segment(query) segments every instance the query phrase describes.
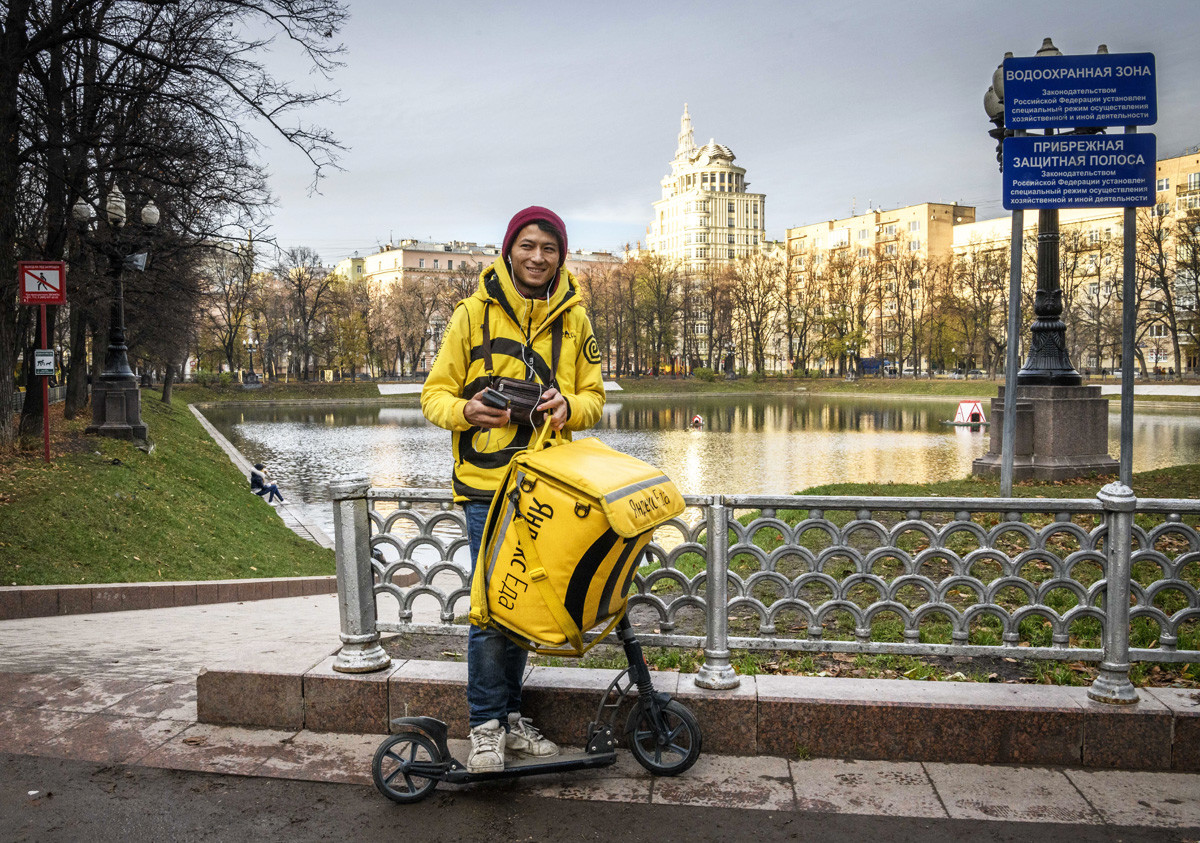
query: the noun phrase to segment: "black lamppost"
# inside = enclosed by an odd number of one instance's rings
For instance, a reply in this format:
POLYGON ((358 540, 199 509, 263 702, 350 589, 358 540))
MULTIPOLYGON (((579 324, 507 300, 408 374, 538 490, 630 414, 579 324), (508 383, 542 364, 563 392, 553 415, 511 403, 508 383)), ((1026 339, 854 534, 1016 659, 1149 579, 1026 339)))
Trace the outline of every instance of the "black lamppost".
MULTIPOLYGON (((1029 357, 1017 376, 1017 386, 1076 386, 1082 384, 1082 377, 1070 361, 1066 345, 1066 327, 1061 318, 1063 310, 1059 255, 1059 217, 1057 208, 1039 209, 1036 266, 1037 284, 1034 307, 1035 320, 1032 325, 1029 357)), ((993 74, 993 83, 986 93, 984 100, 985 112, 996 127, 988 132, 997 142, 997 158, 1003 170, 1003 141, 1014 134, 1004 126, 1003 62, 993 74)), ((1057 56, 1062 55, 1048 37, 1035 56, 1057 56)), ((1080 127, 1064 134, 1094 134, 1103 130, 1093 127, 1080 127)), ((1097 52, 1106 53, 1108 49, 1102 45, 1097 52)), ((1053 135, 1055 130, 1046 129, 1044 134, 1053 135)))
POLYGON ((253 356, 255 351, 259 346, 259 341, 253 338, 243 339, 243 345, 249 356, 249 371, 246 377, 246 383, 254 383, 258 380, 254 370, 253 361, 253 356))
MULTIPOLYGON (((93 385, 92 408, 92 424, 88 426, 87 432, 118 438, 146 440, 148 429, 140 417, 140 391, 136 376, 128 362, 124 317, 123 273, 126 268, 144 270, 147 257, 145 253, 125 255, 125 248, 130 244, 122 239, 121 234, 126 222, 126 201, 119 188, 114 186, 105 203, 105 215, 110 235, 102 241, 114 276, 114 293, 110 308, 109 341, 105 357, 105 366, 99 381, 93 385)), ((77 222, 86 229, 96 217, 92 206, 81 197, 73 207, 72 213, 77 222)), ((140 215, 142 226, 148 229, 158 225, 161 214, 151 199, 142 209, 140 215)))

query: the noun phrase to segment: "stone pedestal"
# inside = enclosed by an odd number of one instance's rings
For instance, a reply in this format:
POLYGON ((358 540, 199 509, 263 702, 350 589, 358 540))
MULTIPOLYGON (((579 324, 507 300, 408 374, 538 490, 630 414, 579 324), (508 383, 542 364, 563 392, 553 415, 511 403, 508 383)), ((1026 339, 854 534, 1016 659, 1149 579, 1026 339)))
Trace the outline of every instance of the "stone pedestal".
MULTIPOLYGON (((1108 454, 1108 399, 1102 398, 1100 386, 1017 386, 1016 427, 1013 478, 1018 481, 1027 479, 1056 480, 1099 474, 1117 474, 1119 463, 1108 454)), ((988 453, 973 462, 973 473, 977 475, 999 475, 1001 468, 1001 451, 1004 416, 1004 386, 991 404, 990 444, 988 453)))
POLYGON ((135 375, 124 377, 102 377, 93 385, 92 398, 92 423, 86 428, 86 432, 120 439, 147 440, 148 428, 140 418, 140 389, 135 375))

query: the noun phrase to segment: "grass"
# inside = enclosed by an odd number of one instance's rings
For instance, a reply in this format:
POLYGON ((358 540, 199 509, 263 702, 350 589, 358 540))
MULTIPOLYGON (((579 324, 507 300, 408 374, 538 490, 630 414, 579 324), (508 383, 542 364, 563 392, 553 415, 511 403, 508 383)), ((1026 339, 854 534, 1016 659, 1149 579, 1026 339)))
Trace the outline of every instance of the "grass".
POLYGON ((50 464, 43 462, 41 447, 5 454, 0 476, 0 583, 7 585, 137 582, 320 575, 334 574, 334 553, 296 536, 263 500, 249 492, 247 481, 199 424, 179 396, 170 407, 162 403, 154 391, 143 392, 142 413, 156 447, 149 453, 128 442, 83 434, 85 419, 63 421, 61 404, 51 406, 53 437, 50 464))

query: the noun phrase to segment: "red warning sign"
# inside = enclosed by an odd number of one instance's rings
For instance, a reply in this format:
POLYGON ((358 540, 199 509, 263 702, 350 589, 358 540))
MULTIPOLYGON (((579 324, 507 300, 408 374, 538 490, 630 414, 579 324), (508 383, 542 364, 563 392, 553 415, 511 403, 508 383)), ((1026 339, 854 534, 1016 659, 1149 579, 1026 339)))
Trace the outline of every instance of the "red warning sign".
POLYGON ((26 305, 66 305, 66 293, 65 286, 66 264, 62 261, 24 261, 18 263, 18 285, 20 293, 20 303, 26 305))

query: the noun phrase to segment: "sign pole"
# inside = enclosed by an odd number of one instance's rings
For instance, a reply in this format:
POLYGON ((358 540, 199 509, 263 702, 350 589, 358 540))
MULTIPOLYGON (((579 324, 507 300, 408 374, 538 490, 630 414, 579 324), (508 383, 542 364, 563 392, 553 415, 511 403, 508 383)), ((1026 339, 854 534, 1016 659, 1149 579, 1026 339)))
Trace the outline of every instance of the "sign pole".
MULTIPOLYGON (((1120 406, 1119 482, 1127 487, 1132 488, 1132 450, 1134 405, 1134 374, 1136 305, 1135 294, 1136 228, 1136 207, 1126 206, 1124 210, 1123 228, 1122 331, 1122 376, 1120 406)), ((1124 133, 1133 135, 1137 130, 1136 126, 1127 126, 1124 133)))
MULTIPOLYGON (((43 428, 44 448, 44 461, 50 463, 49 435, 49 410, 48 387, 49 376, 42 375, 43 428)), ((47 337, 47 306, 43 303, 40 307, 41 327, 41 349, 49 349, 47 337)))

